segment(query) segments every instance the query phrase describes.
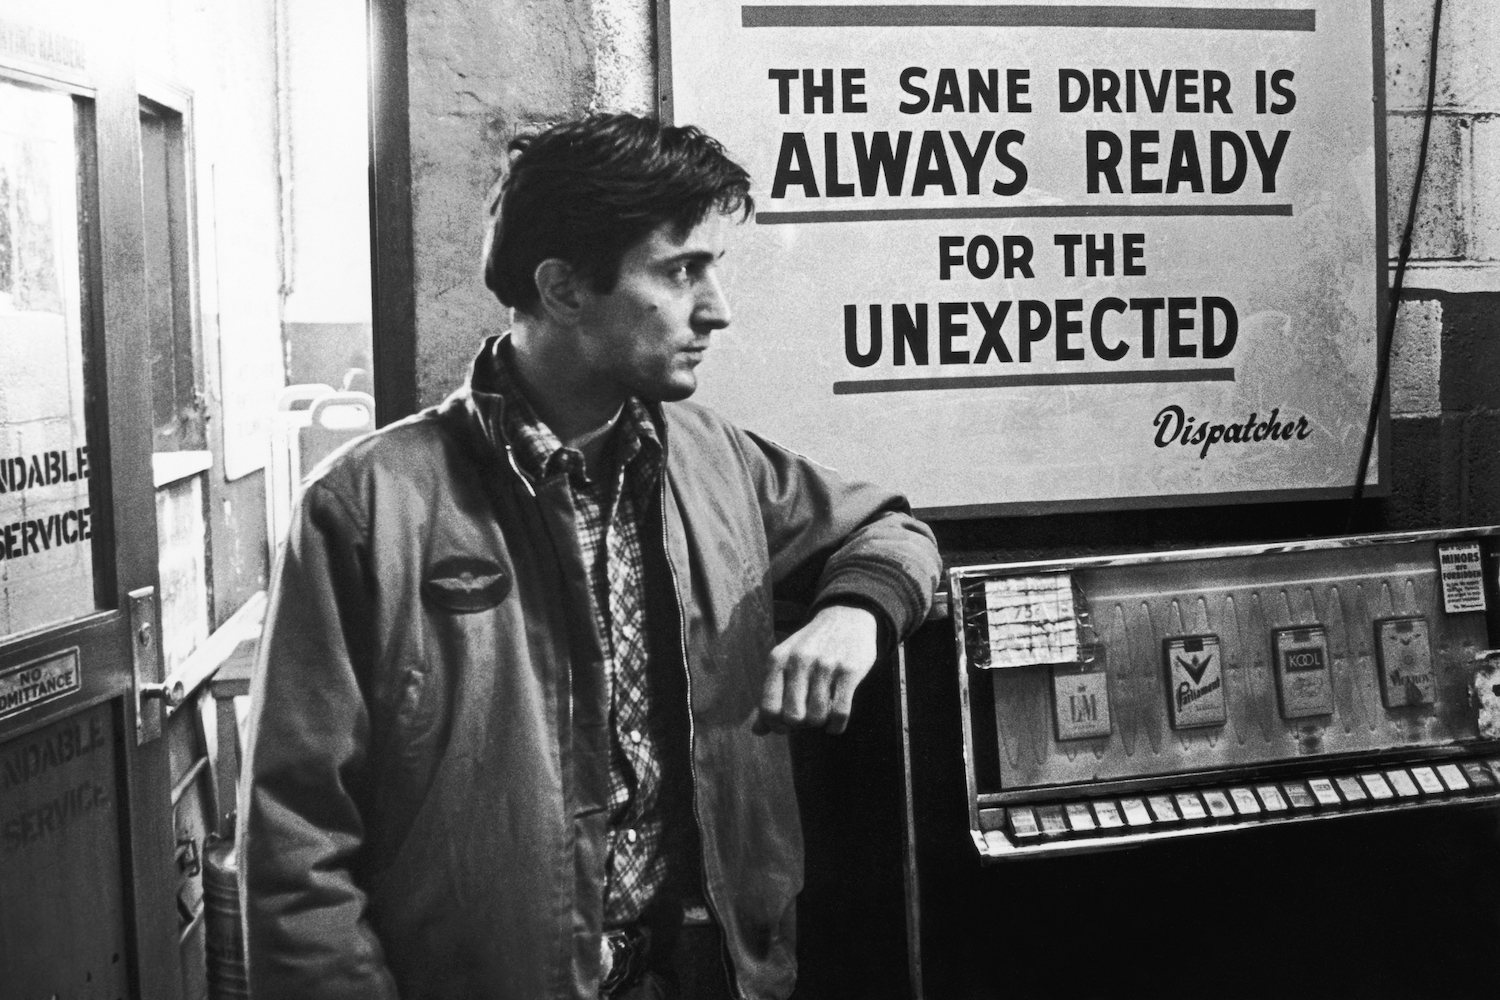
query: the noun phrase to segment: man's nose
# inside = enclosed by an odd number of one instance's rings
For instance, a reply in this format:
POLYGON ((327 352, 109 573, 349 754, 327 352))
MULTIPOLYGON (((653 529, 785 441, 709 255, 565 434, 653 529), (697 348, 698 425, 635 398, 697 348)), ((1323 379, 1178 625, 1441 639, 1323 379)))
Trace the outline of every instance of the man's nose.
POLYGON ((717 274, 711 270, 701 285, 693 317, 695 324, 713 330, 725 328, 730 324, 732 313, 717 274))

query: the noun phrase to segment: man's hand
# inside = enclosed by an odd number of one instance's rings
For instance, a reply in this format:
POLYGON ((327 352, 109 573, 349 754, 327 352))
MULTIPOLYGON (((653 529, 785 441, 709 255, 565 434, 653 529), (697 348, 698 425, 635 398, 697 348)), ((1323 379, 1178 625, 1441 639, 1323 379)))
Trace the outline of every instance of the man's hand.
POLYGON ((820 609, 811 621, 773 649, 770 654, 770 667, 754 729, 758 733, 825 726, 832 735, 842 733, 848 724, 854 692, 873 665, 878 651, 878 624, 875 615, 865 608, 833 603, 820 609))

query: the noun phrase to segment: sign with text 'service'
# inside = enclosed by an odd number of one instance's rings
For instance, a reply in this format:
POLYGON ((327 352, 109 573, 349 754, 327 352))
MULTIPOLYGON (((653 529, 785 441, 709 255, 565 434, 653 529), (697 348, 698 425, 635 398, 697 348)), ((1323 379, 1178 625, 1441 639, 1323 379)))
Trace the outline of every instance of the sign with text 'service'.
POLYGON ((1385 267, 1376 33, 1371 4, 1341 0, 1121 3, 771 4, 673 0, 670 13, 670 90, 674 122, 702 126, 751 171, 757 214, 732 240, 722 273, 735 318, 701 368, 699 398, 746 425, 847 473, 903 489, 917 507, 942 515, 1029 506, 1077 508, 1340 495, 1353 485, 1373 386, 1385 267))
MULTIPOLYGON (((90 455, 86 422, 85 353, 80 296, 76 129, 74 96, 0 80, 0 636, 8 636, 87 614, 95 609, 90 455)), ((0 678, 0 716, 79 686, 76 661, 73 670, 56 663, 0 678)))

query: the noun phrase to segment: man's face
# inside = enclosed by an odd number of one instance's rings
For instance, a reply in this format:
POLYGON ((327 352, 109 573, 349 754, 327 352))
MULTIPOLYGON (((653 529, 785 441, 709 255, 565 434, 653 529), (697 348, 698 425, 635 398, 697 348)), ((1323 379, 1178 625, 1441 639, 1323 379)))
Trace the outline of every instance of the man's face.
POLYGON ((649 401, 676 401, 690 396, 697 388, 696 369, 707 350, 712 332, 728 326, 731 312, 718 282, 717 263, 723 255, 730 219, 714 211, 682 239, 677 239, 670 224, 661 225, 623 254, 618 281, 611 293, 587 293, 582 307, 579 362, 601 386, 624 397, 634 395, 649 401))

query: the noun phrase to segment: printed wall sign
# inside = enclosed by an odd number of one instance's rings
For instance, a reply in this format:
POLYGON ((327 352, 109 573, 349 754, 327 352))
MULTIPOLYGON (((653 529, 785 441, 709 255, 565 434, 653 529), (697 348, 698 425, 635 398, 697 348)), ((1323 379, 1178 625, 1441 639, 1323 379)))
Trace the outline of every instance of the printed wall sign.
POLYGON ((1478 542, 1440 544, 1437 549, 1445 612, 1451 614, 1486 610, 1486 603, 1484 594, 1482 558, 1478 542))
POLYGON ((0 636, 83 615, 94 609, 89 455, 87 446, 78 265, 79 259, 73 97, 0 80, 0 636))
POLYGON ((757 214, 733 242, 724 277, 735 318, 703 365, 701 397, 733 417, 845 472, 900 487, 931 516, 1031 508, 1085 508, 1340 495, 1353 484, 1371 394, 1384 287, 1382 84, 1376 4, 1311 0, 1161 0, 1152 4, 822 4, 671 0, 670 114, 715 134, 752 173, 757 214))

